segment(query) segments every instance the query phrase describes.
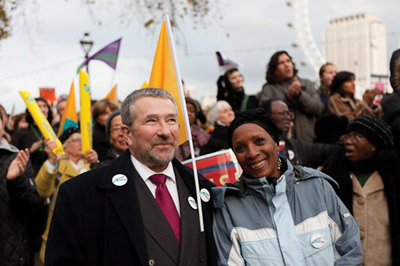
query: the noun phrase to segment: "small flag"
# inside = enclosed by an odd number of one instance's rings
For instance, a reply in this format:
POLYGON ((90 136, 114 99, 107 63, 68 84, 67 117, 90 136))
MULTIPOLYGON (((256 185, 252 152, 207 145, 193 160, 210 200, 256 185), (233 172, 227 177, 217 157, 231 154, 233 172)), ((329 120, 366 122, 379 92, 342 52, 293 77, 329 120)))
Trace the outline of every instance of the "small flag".
POLYGON ((169 92, 175 100, 178 107, 178 119, 180 127, 179 130, 179 144, 184 144, 187 140, 186 129, 185 122, 181 105, 186 107, 185 103, 182 104, 181 100, 185 101, 185 99, 181 97, 179 90, 182 90, 182 95, 184 95, 181 81, 177 76, 174 59, 170 46, 170 42, 167 30, 165 21, 164 21, 161 29, 157 47, 150 79, 149 83, 149 87, 161 88, 169 92))
POLYGON ((47 119, 42 112, 38 105, 36 101, 31 95, 29 92, 19 91, 32 117, 38 126, 40 131, 45 139, 50 138, 51 140, 55 140, 57 144, 57 147, 53 149, 54 154, 58 154, 63 155, 64 153, 63 147, 60 141, 55 134, 55 133, 47 119))
POLYGON ((149 86, 148 82, 146 81, 142 84, 141 88, 148 88, 149 86))
POLYGON ((116 69, 116 66, 122 37, 106 46, 85 60, 78 68, 77 73, 79 73, 80 69, 88 64, 90 60, 99 60, 104 62, 114 69, 116 69))
POLYGON ((61 118, 59 130, 57 136, 60 137, 63 132, 69 128, 78 126, 78 116, 76 111, 75 96, 74 86, 74 82, 72 82, 71 85, 70 92, 66 102, 65 108, 61 118))
POLYGON ((119 108, 119 102, 118 100, 116 91, 117 85, 115 85, 110 91, 105 98, 106 99, 110 100, 112 102, 119 108))
POLYGON ((218 63, 219 66, 221 71, 225 72, 235 68, 241 67, 243 65, 234 61, 229 59, 224 56, 221 52, 217 51, 216 54, 217 59, 218 63))
POLYGON ((89 78, 87 72, 80 70, 79 75, 80 102, 80 124, 82 143, 82 154, 85 156, 90 149, 92 149, 92 129, 91 106, 90 93, 89 78))

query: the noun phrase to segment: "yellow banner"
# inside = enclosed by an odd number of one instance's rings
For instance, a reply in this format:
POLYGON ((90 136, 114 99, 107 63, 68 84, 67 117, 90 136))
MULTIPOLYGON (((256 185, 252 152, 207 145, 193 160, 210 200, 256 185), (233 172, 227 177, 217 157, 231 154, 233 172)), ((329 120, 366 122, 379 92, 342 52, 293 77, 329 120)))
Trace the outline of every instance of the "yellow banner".
MULTIPOLYGON (((57 137, 55 133, 47 119, 42 112, 36 101, 31 95, 29 92, 19 91, 19 92, 23 99, 29 111, 45 139, 50 138, 51 140, 55 140, 57 144, 57 147, 53 149, 53 153, 63 155, 64 151, 62 145, 60 141, 57 137)), ((48 111, 51 112, 51 110, 48 111)))
POLYGON ((81 69, 79 73, 79 79, 80 101, 80 126, 82 142, 82 154, 85 156, 90 149, 92 149, 92 127, 91 108, 90 89, 89 82, 89 78, 87 73, 81 69))

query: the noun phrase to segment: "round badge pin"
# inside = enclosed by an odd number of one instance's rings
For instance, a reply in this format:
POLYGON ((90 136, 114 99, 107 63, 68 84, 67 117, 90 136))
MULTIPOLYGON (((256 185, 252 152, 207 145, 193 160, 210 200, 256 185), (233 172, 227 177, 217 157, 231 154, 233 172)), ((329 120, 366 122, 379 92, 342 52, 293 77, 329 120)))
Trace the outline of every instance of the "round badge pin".
POLYGON ((127 182, 128 180, 126 176, 122 174, 118 174, 114 176, 113 175, 112 182, 113 184, 117 186, 124 186, 127 182))
POLYGON ((191 207, 196 210, 198 208, 197 205, 197 204, 193 197, 189 196, 191 197, 188 197, 188 202, 191 207))
POLYGON ((206 189, 204 188, 200 190, 200 197, 204 202, 208 202, 209 201, 211 197, 210 192, 206 189))
POLYGON ((314 248, 319 249, 323 247, 324 245, 324 239, 322 235, 320 234, 313 234, 311 238, 311 244, 314 248))

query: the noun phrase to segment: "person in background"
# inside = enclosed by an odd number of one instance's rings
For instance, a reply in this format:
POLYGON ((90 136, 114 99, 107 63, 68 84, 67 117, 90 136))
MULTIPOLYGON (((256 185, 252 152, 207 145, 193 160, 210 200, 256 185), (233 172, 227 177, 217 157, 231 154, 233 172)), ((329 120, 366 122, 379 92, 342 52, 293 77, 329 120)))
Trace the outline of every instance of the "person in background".
POLYGON ((316 170, 299 166, 294 166, 284 157, 279 156, 278 151, 279 130, 276 125, 261 107, 239 113, 229 127, 228 138, 239 163, 243 170, 243 174, 234 184, 213 188, 215 210, 214 215, 214 235, 217 247, 219 265, 360 265, 362 261, 362 254, 359 229, 353 217, 337 196, 328 181, 330 177, 316 170))
POLYGON ((3 126, 4 124, 4 130, 2 131, 2 135, 0 135, 0 137, 2 137, 8 141, 6 142, 11 142, 11 136, 13 132, 10 130, 9 130, 7 126, 10 124, 8 116, 5 109, 1 104, 0 107, 0 116, 2 117, 2 121, 4 121, 3 126))
POLYGON ((315 120, 322 112, 324 108, 315 85, 310 81, 297 76, 298 71, 296 68, 291 56, 285 51, 279 51, 272 55, 267 67, 266 77, 267 83, 263 85, 262 91, 260 96, 260 100, 259 106, 269 99, 276 98, 286 103, 295 116, 293 131, 293 138, 304 141, 312 142, 315 136, 314 131, 315 120))
POLYGON ((46 138, 45 145, 45 151, 48 155, 48 158, 42 166, 35 179, 35 181, 39 195, 45 199, 51 197, 51 200, 47 222, 45 231, 42 236, 42 243, 40 251, 40 259, 42 263, 44 263, 45 257, 45 251, 47 243, 50 225, 59 188, 61 184, 92 168, 96 167, 98 159, 97 153, 93 149, 89 151, 85 158, 82 153, 81 135, 78 128, 69 128, 63 132, 59 139, 63 145, 65 153, 64 157, 58 159, 52 150, 57 147, 56 142, 46 138))
MULTIPOLYGON (((19 149, 23 149, 28 148, 30 152, 30 158, 34 172, 35 177, 43 163, 47 160, 47 155, 44 151, 44 145, 43 136, 32 116, 27 108, 25 112, 27 122, 30 126, 27 128, 22 128, 15 131, 12 138, 11 144, 19 149)), ((44 115, 51 124, 53 117, 50 106, 44 98, 35 98, 38 105, 44 115)))
MULTIPOLYGON (((194 149, 195 156, 203 155, 202 148, 206 146, 210 139, 210 135, 207 134, 197 123, 197 115, 199 112, 199 107, 194 99, 189 97, 185 97, 185 98, 191 131, 194 149)), ((187 142, 181 145, 180 145, 175 155, 176 158, 181 162, 190 158, 190 150, 189 143, 187 142)))
POLYGON ((287 134, 290 128, 290 124, 293 116, 285 102, 277 99, 270 99, 261 106, 270 117, 275 124, 276 124, 279 131, 279 155, 284 156, 294 165, 299 165, 316 168, 322 165, 329 156, 340 148, 338 145, 318 144, 299 140, 287 137, 287 134))
POLYGON ((366 90, 363 96, 363 100, 361 101, 355 98, 355 76, 352 72, 342 71, 337 74, 334 78, 332 83, 330 87, 331 92, 331 96, 328 101, 327 108, 327 112, 335 114, 339 116, 345 115, 350 122, 355 118, 359 116, 368 115, 375 115, 379 117, 381 116, 381 106, 378 104, 374 104, 374 97, 378 94, 378 90, 366 90))
POLYGON ((382 265, 400 265, 400 225, 400 180, 399 176, 400 170, 399 162, 394 153, 393 146, 393 137, 389 126, 382 120, 373 115, 357 117, 349 123, 346 134, 343 136, 344 148, 334 154, 323 166, 322 171, 334 178, 339 184, 339 188, 336 188, 336 192, 343 202, 353 215, 360 228, 360 234, 363 251, 363 265, 369 266, 382 265))
POLYGON ((337 144, 342 144, 341 138, 346 132, 348 124, 348 120, 346 116, 338 116, 335 114, 330 113, 326 113, 321 115, 317 120, 314 129, 316 137, 314 143, 337 144))
POLYGON ((60 125, 60 121, 66 105, 68 97, 68 95, 61 95, 58 99, 57 101, 56 108, 57 113, 55 115, 52 122, 52 125, 56 134, 57 134, 60 125))
POLYGON ((111 147, 107 154, 106 158, 99 163, 98 167, 103 166, 108 164, 112 161, 117 158, 128 148, 127 143, 123 135, 122 129, 122 125, 121 110, 117 109, 111 113, 107 120, 106 125, 106 133, 110 143, 111 147))
POLYGON ((46 254, 46 266, 64 266, 77 265, 93 266, 102 265, 152 265, 175 266, 180 265, 201 266, 217 266, 215 245, 212 231, 213 213, 213 201, 210 193, 212 182, 199 175, 200 190, 209 196, 206 200, 195 203, 196 194, 193 171, 179 163, 174 157, 179 141, 178 108, 173 98, 167 91, 154 88, 146 88, 133 91, 122 103, 122 128, 129 147, 123 154, 106 166, 85 173, 64 183, 60 188, 51 226, 46 254), (202 204, 204 224, 204 232, 200 232, 197 204, 202 204))
POLYGON ((0 226, 0 245, 1 249, 0 256, 0 264, 7 266, 27 266, 32 265, 33 257, 33 252, 30 240, 33 227, 29 224, 35 212, 40 214, 42 202, 32 181, 34 174, 29 159, 29 149, 19 150, 10 144, 2 137, 4 129, 3 118, 0 114, 0 215, 1 219, 0 226))
POLYGON ((26 115, 24 112, 13 117, 14 119, 13 131, 15 131, 22 128, 28 128, 29 126, 29 125, 26 120, 26 115))
POLYGON ((321 100, 324 105, 324 106, 326 110, 327 103, 329 98, 331 94, 330 91, 330 87, 334 78, 337 73, 337 70, 335 65, 331 63, 328 62, 321 66, 319 73, 320 83, 319 92, 321 100))
POLYGON ((94 121, 93 132, 93 148, 98 154, 100 162, 105 159, 109 150, 111 147, 108 139, 106 133, 106 127, 105 129, 107 119, 112 112, 118 108, 114 103, 107 99, 103 99, 96 102, 92 108, 92 116, 94 121))

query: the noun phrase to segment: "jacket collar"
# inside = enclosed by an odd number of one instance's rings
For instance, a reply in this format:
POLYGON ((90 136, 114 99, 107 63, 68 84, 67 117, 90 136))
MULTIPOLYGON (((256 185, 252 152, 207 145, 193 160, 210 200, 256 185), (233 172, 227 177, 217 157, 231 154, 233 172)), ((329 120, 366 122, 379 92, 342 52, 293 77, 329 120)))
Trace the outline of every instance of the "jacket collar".
POLYGON ((16 147, 8 143, 4 138, 0 138, 0 149, 9 151, 10 152, 14 153, 19 151, 16 147))

